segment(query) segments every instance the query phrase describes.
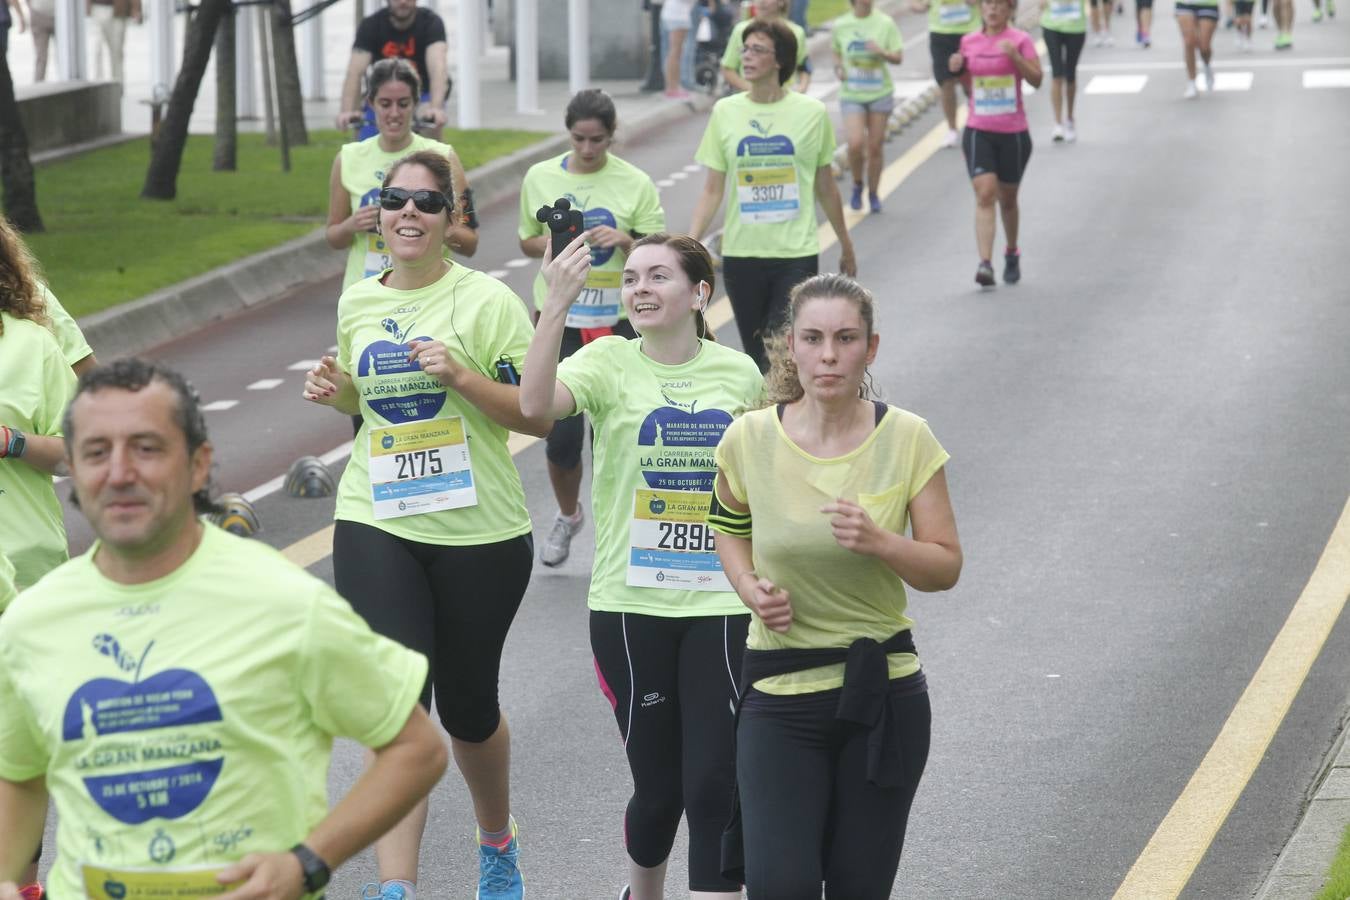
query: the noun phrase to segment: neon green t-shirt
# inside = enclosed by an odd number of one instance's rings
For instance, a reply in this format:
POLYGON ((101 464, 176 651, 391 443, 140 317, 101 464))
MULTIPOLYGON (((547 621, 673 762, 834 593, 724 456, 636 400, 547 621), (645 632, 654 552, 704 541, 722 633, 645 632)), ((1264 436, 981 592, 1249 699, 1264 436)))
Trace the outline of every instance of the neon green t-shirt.
MULTIPOLYGON (((735 71, 738 75, 742 74, 742 69, 740 52, 744 42, 743 35, 745 29, 752 19, 746 19, 737 23, 733 28, 721 61, 721 66, 735 71)), ((779 19, 790 28, 797 41, 796 72, 803 71, 809 56, 807 45, 807 35, 802 27, 789 19, 779 19)), ((793 77, 786 86, 790 86, 795 83, 795 72, 793 77)))
POLYGON ((86 897, 78 869, 81 861, 126 868, 222 867, 249 854, 284 851, 302 840, 328 812, 327 775, 333 737, 348 737, 373 748, 387 744, 401 732, 425 682, 426 658, 374 633, 337 593, 266 546, 206 526, 201 544, 179 569, 155 581, 127 587, 104 578, 92 561, 98 545, 20 595, 0 619, 0 778, 19 782, 42 776, 58 810, 57 854, 47 887, 57 897, 86 897))
POLYGON ((4 553, 0 551, 0 613, 2 613, 17 596, 17 588, 15 582, 15 570, 12 564, 4 553))
MULTIPOLYGON (((519 213, 518 236, 522 239, 551 234, 545 224, 537 221, 536 212, 543 206, 552 206, 557 199, 566 198, 574 209, 582 211, 585 228, 608 226, 623 232, 653 234, 665 230, 665 216, 655 184, 647 174, 632 164, 607 153, 606 165, 595 173, 577 174, 566 169, 570 152, 536 164, 529 169, 521 186, 519 213)), ((567 324, 571 327, 588 328, 611 326, 626 316, 621 297, 621 277, 626 255, 616 248, 592 248, 590 274, 585 288, 569 313, 567 324)), ((533 287, 534 306, 542 310, 548 290, 541 275, 536 275, 533 287)))
MULTIPOLYGON (((414 133, 410 145, 402 150, 387 152, 380 148, 379 135, 343 145, 339 152, 341 163, 341 183, 350 195, 352 214, 363 207, 377 204, 384 177, 393 163, 415 152, 430 149, 448 156, 453 150, 450 146, 414 133)), ((343 284, 344 290, 360 279, 376 274, 392 264, 386 246, 378 233, 357 234, 350 249, 343 284)))
POLYGON ((840 100, 848 102, 867 103, 892 95, 893 84, 886 59, 866 49, 867 42, 873 41, 889 54, 903 49, 903 39, 895 20, 888 15, 874 11, 862 19, 850 12, 836 20, 832 34, 833 48, 842 61, 845 74, 840 93, 840 100))
POLYGON ((968 0, 930 0, 929 11, 929 32, 944 34, 965 34, 977 30, 981 25, 981 17, 979 3, 968 0))
POLYGON ((1042 28, 1068 34, 1086 34, 1087 13, 1085 0, 1048 0, 1041 17, 1040 24, 1042 28))
MULTIPOLYGON (((843 456, 823 460, 803 452, 784 432, 775 407, 749 413, 731 425, 717 450, 717 464, 735 498, 751 507, 753 570, 790 594, 793 611, 792 625, 784 635, 767 629, 758 618, 752 618, 747 645, 753 649, 841 648, 864 636, 881 642, 914 623, 908 616, 905 588, 901 578, 880 560, 844 549, 834 540, 828 517, 820 507, 840 497, 860 504, 880 527, 902 534, 908 525, 908 505, 949 458, 921 417, 890 407, 877 427, 857 449, 843 456)), ((843 663, 765 679, 755 685, 765 693, 796 694, 837 688, 843 683, 843 663)), ((889 656, 891 679, 918 671, 918 659, 910 653, 889 656)))
MULTIPOLYGON (((53 334, 44 326, 0 311, 0 386, 0 423, 18 429, 29 435, 61 436, 61 418, 75 388, 76 379, 53 334)), ((18 586, 26 588, 69 557, 61 507, 53 486, 52 477, 20 459, 0 459, 0 548, 14 564, 18 586)))
POLYGON ((497 359, 505 355, 521 370, 533 331, 520 298, 499 280, 455 262, 445 276, 427 287, 405 292, 384 286, 377 277, 362 280, 343 292, 338 304, 338 362, 356 383, 364 423, 339 486, 335 518, 363 523, 421 543, 462 546, 500 542, 532 530, 521 482, 507 446, 509 432, 458 393, 448 390, 408 361, 410 340, 441 340, 458 364, 495 380, 497 359), (372 468, 372 442, 378 447, 372 468))
POLYGON ((43 285, 42 289, 46 306, 46 310, 50 323, 49 328, 55 337, 67 362, 72 366, 91 355, 93 351, 75 320, 62 305, 50 289, 43 285))
POLYGON ((753 103, 746 92, 718 100, 694 158, 712 170, 725 173, 728 189, 722 250, 724 257, 797 258, 819 254, 814 189, 818 169, 831 163, 836 145, 834 129, 822 102, 805 95, 789 92, 772 104, 753 103))
POLYGON ((572 391, 578 410, 589 414, 595 430, 592 499, 596 522, 596 547, 588 602, 591 609, 671 617, 740 614, 747 611, 721 574, 711 533, 704 522, 715 472, 713 450, 733 418, 758 402, 763 390, 762 374, 747 355, 711 341, 703 341, 695 358, 679 366, 665 366, 641 353, 642 340, 610 336, 589 343, 559 364, 558 379, 572 391))

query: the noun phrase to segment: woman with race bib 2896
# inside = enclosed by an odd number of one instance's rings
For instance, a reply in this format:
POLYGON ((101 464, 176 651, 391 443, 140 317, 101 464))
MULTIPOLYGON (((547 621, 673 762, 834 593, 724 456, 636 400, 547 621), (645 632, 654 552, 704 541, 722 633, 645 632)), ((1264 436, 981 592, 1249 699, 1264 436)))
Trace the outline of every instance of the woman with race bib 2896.
POLYGON ((762 341, 781 318, 791 287, 818 271, 820 246, 814 205, 818 199, 840 244, 840 271, 856 275, 856 260, 831 166, 836 145, 834 128, 821 101, 785 89, 796 68, 797 40, 784 22, 755 19, 742 31, 742 73, 750 86, 748 91, 718 100, 694 158, 708 169, 705 184, 693 214, 690 235, 697 239, 705 233, 722 203, 729 181, 733 191, 727 202, 721 246, 724 276, 743 348, 763 370, 768 367, 762 341))
POLYGON ((555 366, 568 310, 590 275, 590 257, 579 240, 543 267, 549 290, 526 364, 520 396, 525 415, 564 418, 584 410, 594 421, 596 466, 591 494, 597 521, 595 558, 589 593, 591 642, 597 675, 619 725, 635 788, 623 818, 630 884, 620 896, 637 900, 662 898, 667 861, 683 813, 689 828, 689 890, 694 898, 740 898, 740 883, 721 874, 720 841, 732 806, 735 682, 746 640, 748 616, 722 572, 712 532, 704 522, 710 508, 715 448, 735 416, 757 404, 764 384, 756 365, 744 354, 706 339, 702 312, 714 288, 713 262, 703 246, 688 236, 656 234, 634 243, 623 269, 623 300, 638 338, 600 337, 555 366))

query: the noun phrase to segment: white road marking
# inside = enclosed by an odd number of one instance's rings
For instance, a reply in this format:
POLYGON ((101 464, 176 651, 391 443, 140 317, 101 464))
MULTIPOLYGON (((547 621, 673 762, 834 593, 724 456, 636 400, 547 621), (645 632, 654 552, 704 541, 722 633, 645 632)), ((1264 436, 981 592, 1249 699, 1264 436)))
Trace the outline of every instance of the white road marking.
POLYGON ((489 276, 497 279, 501 279, 507 277, 509 273, 507 269, 496 269, 488 272, 489 276))
POLYGON ((287 368, 291 371, 305 371, 313 368, 319 364, 320 360, 314 359, 308 360, 301 360, 291 364, 287 368))
POLYGON ((674 180, 678 181, 688 178, 688 173, 682 170, 671 173, 669 177, 674 180))
POLYGON ((327 351, 328 354, 335 354, 338 352, 339 348, 336 344, 328 348, 327 351))
POLYGON ((1099 75, 1093 77, 1085 90, 1085 94, 1133 94, 1138 93, 1142 90, 1148 79, 1147 75, 1099 75))
POLYGON ((509 269, 522 268, 531 265, 533 261, 528 258, 518 258, 507 261, 504 265, 509 269))
MULTIPOLYGON (((1315 66, 1343 66, 1350 65, 1350 57, 1336 57, 1301 59, 1294 57, 1263 59, 1240 59, 1231 61, 1217 60, 1212 64, 1215 69, 1285 68, 1315 66)), ((1080 64, 1077 70, 1090 72, 1097 71, 1128 70, 1142 71, 1175 70, 1184 68, 1184 63, 1180 61, 1159 61, 1153 62, 1133 61, 1123 61, 1116 63, 1094 63, 1080 64)))
POLYGON ((695 164, 688 164, 684 167, 684 171, 691 173, 696 173, 702 170, 703 166, 699 164, 693 163, 695 164))
POLYGON ((936 83, 931 79, 897 79, 894 83, 893 96, 895 100, 902 102, 920 96, 936 83))
MULTIPOLYGON (((1251 89, 1255 74, 1251 72, 1220 72, 1215 74, 1215 92, 1230 91, 1247 91, 1251 89)), ((1205 81, 1203 77, 1197 80, 1198 89, 1202 92, 1206 91, 1205 81)))
POLYGON ((1321 88, 1350 87, 1350 69, 1332 69, 1330 70, 1312 70, 1304 72, 1302 78, 1303 88, 1321 88))
POLYGON ((232 400, 221 400, 212 402, 201 406, 201 410, 205 412, 224 411, 232 408, 237 405, 240 401, 232 400))
POLYGON ((670 187, 674 186, 676 182, 673 179, 667 178, 660 180, 656 182, 657 186, 663 188, 670 187))
POLYGON ((267 390, 271 390, 284 383, 284 379, 274 378, 268 379, 261 379, 247 386, 246 390, 256 391, 267 390))

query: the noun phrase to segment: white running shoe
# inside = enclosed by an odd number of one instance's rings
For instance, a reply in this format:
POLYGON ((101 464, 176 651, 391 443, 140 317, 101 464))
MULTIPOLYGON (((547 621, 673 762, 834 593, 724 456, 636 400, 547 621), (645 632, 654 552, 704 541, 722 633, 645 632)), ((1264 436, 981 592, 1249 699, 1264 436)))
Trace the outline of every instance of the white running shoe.
POLYGON ((1065 128, 1059 124, 1053 126, 1052 137, 1052 141, 1058 143, 1064 142, 1066 137, 1065 128))
POLYGON ((1104 45, 1102 36, 1100 32, 1094 31, 1091 38, 1093 46, 1099 48, 1104 45))
POLYGON ((1064 128, 1064 140, 1069 143, 1076 142, 1077 136, 1074 121, 1070 119, 1066 121, 1064 128))
POLYGON ((1114 38, 1110 32, 1104 32, 1102 39, 1102 46, 1107 47, 1114 47, 1116 43, 1114 38))
POLYGON ((1198 90, 1194 81, 1188 80, 1183 93, 1183 99, 1195 99, 1198 95, 1198 90))
POLYGON ((1270 21, 1267 15, 1264 14, 1259 17, 1258 22, 1258 28, 1265 29, 1269 27, 1270 21))
POLYGON ((576 515, 570 519, 559 512, 545 544, 540 551, 540 560, 545 566, 554 567, 561 565, 569 557, 571 540, 583 527, 585 519, 583 507, 579 503, 576 515))
POLYGON ((950 129, 944 141, 943 148, 954 148, 958 146, 960 138, 959 132, 955 129, 950 129))
POLYGON ((1203 67, 1204 78, 1205 82, 1205 88, 1207 92, 1213 92, 1215 89, 1215 76, 1211 65, 1207 63, 1203 67))

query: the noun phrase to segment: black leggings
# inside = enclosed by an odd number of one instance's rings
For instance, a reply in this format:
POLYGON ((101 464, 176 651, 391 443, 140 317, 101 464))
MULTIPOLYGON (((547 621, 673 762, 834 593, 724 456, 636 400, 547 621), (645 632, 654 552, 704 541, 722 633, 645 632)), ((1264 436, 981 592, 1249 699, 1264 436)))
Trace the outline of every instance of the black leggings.
MULTIPOLYGON (((562 469, 575 470, 581 463, 584 438, 584 414, 578 414, 555 422, 546 440, 546 459, 562 469)), ((560 345, 559 360, 563 360, 577 352, 583 346, 582 329, 565 327, 560 345)), ((632 339, 636 334, 628 320, 624 319, 613 327, 613 334, 632 339)))
POLYGON ((613 707, 633 777, 634 791, 625 811, 625 835, 628 854, 640 867, 655 867, 668 859, 683 812, 689 828, 689 890, 733 892, 741 886, 720 876, 720 838, 732 810, 734 768, 733 714, 737 696, 734 674, 740 672, 750 615, 678 618, 594 611, 590 615, 591 641, 599 685, 613 707))
POLYGON ((1065 33, 1043 28, 1043 36, 1046 44, 1052 71, 1052 78, 1059 78, 1071 83, 1075 83, 1077 64, 1086 39, 1085 33, 1065 33))
POLYGON ((763 340, 783 323, 790 291, 795 285, 818 273, 819 257, 815 255, 798 258, 774 258, 724 257, 723 262, 723 275, 744 350, 766 372, 768 367, 763 340))
POLYGON ((737 775, 743 819, 747 897, 751 900, 819 900, 823 881, 826 900, 885 900, 890 896, 901 854, 910 807, 928 756, 931 717, 927 691, 912 693, 913 677, 892 681, 890 715, 896 717, 907 783, 902 786, 882 789, 866 782, 869 729, 834 719, 840 694, 838 689, 801 695, 770 695, 751 689, 743 702, 737 736, 737 775))
POLYGON ((408 540, 362 523, 338 520, 335 525, 333 556, 336 589, 368 623, 373 630, 425 655, 431 665, 419 702, 429 711, 434 687, 437 713, 447 733, 460 740, 477 743, 489 739, 499 726, 498 677, 504 640, 527 587, 532 568, 533 542, 529 534, 496 543, 468 546, 431 545, 408 540))

